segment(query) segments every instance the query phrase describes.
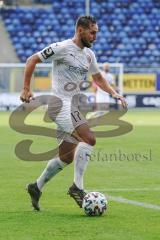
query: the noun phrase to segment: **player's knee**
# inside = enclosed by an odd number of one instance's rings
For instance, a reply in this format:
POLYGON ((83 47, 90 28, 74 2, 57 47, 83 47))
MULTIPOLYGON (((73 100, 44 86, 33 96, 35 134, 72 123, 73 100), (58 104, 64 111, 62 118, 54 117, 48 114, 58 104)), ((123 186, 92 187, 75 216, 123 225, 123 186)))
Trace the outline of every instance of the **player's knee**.
POLYGON ((66 163, 67 164, 71 164, 73 161, 73 159, 69 159, 63 158, 65 159, 61 158, 60 158, 62 162, 66 163))
POLYGON ((73 157, 69 156, 60 156, 61 161, 66 162, 64 163, 69 164, 73 162, 73 157))
POLYGON ((96 143, 96 139, 92 136, 90 136, 87 141, 88 144, 92 146, 94 146, 96 143))
POLYGON ((96 139, 94 138, 93 137, 90 141, 90 145, 93 146, 96 144, 96 139))

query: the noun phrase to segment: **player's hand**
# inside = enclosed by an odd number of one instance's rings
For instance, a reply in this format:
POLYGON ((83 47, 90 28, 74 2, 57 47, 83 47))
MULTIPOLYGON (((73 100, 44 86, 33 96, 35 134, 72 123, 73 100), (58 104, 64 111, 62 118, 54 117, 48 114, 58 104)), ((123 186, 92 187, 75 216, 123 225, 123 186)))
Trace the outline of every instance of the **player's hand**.
POLYGON ((127 108, 127 103, 124 97, 118 94, 113 94, 112 97, 117 99, 120 100, 123 108, 127 108))
POLYGON ((20 99, 23 103, 24 102, 28 103, 32 100, 34 100, 33 94, 32 93, 28 88, 24 88, 21 94, 20 99))

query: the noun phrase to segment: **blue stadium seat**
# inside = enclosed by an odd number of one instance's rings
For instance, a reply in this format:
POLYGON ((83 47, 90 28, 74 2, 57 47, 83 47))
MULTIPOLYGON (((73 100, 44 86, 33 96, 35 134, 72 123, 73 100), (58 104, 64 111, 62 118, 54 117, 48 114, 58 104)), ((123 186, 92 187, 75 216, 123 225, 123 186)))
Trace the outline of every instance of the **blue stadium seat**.
MULTIPOLYGON (((97 36, 97 40, 93 47, 96 53, 99 62, 111 61, 123 62, 130 67, 139 66, 154 65, 158 64, 160 60, 160 7, 160 2, 153 0, 124 0, 93 0, 91 3, 91 13, 97 18, 100 31, 97 36)), ((72 37, 74 33, 74 26, 77 16, 85 14, 85 1, 83 0, 76 1, 64 0, 35 0, 36 3, 45 4, 51 4, 51 8, 26 8, 22 7, 1 9, 1 14, 7 31, 8 31, 18 56, 23 63, 27 57, 37 51, 53 42, 60 41, 64 39, 72 37)))

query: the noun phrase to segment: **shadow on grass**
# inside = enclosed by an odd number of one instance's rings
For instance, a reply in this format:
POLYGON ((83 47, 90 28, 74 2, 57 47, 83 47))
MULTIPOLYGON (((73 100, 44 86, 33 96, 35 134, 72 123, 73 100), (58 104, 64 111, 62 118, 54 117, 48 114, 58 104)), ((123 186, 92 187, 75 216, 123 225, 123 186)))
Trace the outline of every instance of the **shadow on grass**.
POLYGON ((79 211, 82 211, 80 212, 74 209, 73 211, 71 210, 69 210, 68 212, 64 211, 63 213, 61 209, 61 211, 57 211, 57 209, 55 210, 47 210, 37 211, 33 210, 17 211, 0 211, 0 218, 1 220, 6 218, 11 220, 13 219, 17 219, 18 221, 19 217, 21 220, 30 219, 37 220, 35 219, 42 220, 44 219, 46 222, 46 219, 52 219, 52 221, 56 221, 58 222, 59 220, 68 221, 74 222, 75 220, 88 219, 100 219, 105 217, 109 214, 105 213, 104 215, 100 216, 93 216, 91 217, 86 215, 83 211, 83 209, 79 211))

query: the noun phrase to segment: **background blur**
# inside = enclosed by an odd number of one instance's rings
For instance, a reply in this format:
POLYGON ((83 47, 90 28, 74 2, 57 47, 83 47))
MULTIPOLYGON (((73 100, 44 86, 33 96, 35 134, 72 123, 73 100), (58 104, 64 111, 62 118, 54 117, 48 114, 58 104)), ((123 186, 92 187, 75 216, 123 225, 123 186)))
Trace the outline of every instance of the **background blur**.
MULTIPOLYGON (((111 72, 116 75, 117 83, 120 92, 126 95, 129 107, 160 108, 160 10, 160 0, 154 0, 79 0, 8 0, 0 1, 0 99, 0 106, 1 110, 11 109, 15 107, 20 103, 17 98, 22 87, 22 79, 24 66, 23 64, 29 56, 41 49, 54 42, 61 41, 65 39, 70 38, 74 35, 75 22, 78 16, 86 14, 92 14, 97 18, 100 30, 98 34, 97 39, 93 47, 99 63, 109 62, 111 65, 111 72), (8 63, 18 63, 18 65, 10 64, 8 63), (115 65, 120 62, 123 65, 115 65)), ((35 92, 48 92, 51 88, 51 67, 41 66, 41 68, 36 70, 33 77, 34 79, 32 87, 35 92)), ((89 91, 91 95, 93 91, 91 88, 89 91)))

